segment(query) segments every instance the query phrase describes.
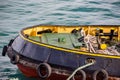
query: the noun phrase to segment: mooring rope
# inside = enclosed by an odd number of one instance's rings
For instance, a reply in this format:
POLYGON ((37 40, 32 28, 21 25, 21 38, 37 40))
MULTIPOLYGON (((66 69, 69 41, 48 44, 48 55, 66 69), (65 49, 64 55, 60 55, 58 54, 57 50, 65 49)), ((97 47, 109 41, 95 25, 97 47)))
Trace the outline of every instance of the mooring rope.
POLYGON ((67 79, 68 80, 70 80, 76 73, 78 71, 82 69, 92 65, 96 63, 95 62, 93 59, 92 61, 84 65, 77 68, 67 79))

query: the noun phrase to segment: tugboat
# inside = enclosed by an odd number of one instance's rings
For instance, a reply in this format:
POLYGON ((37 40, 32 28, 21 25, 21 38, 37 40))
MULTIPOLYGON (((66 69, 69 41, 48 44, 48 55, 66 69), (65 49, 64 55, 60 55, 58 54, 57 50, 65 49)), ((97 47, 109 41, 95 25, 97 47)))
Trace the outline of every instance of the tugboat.
POLYGON ((19 69, 25 76, 30 77, 38 77, 45 80, 67 80, 87 80, 90 74, 92 80, 109 80, 111 76, 116 78, 120 78, 120 25, 86 25, 74 26, 54 25, 38 25, 36 26, 29 27, 21 30, 18 36, 13 39, 10 40, 9 44, 3 47, 2 57, 3 56, 7 54, 10 59, 10 62, 17 65, 19 69), (72 73, 74 71, 78 68, 92 62, 94 62, 94 64, 92 65, 79 70, 80 73, 76 73, 76 75, 72 76, 72 79, 68 79, 68 78, 72 73))

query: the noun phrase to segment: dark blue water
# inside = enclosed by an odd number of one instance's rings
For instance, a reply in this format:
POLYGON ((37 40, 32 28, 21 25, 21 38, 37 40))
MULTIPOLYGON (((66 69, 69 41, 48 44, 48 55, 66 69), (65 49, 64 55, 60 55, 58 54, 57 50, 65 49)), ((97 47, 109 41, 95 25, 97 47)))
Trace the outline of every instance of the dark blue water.
POLYGON ((47 24, 66 25, 108 25, 120 25, 120 0, 0 0, 0 79, 1 80, 1 78, 8 79, 16 78, 18 80, 33 80, 35 79, 28 78, 21 74, 21 73, 16 66, 11 64, 9 61, 8 57, 2 57, 1 54, 3 46, 6 45, 11 38, 15 37, 22 28, 34 25, 43 24, 47 24))

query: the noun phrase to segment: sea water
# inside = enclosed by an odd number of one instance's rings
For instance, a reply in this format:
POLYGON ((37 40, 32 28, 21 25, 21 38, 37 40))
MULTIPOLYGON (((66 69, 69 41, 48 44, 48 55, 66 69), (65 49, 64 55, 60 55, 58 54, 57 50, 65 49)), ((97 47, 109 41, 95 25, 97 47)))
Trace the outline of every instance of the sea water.
POLYGON ((8 44, 9 40, 13 38, 18 35, 19 31, 23 28, 30 26, 41 24, 60 25, 120 25, 120 0, 0 0, 0 79, 6 80, 10 79, 11 80, 35 80, 37 79, 29 78, 25 77, 18 69, 16 66, 11 64, 8 57, 6 55, 5 57, 1 56, 3 46, 8 44))

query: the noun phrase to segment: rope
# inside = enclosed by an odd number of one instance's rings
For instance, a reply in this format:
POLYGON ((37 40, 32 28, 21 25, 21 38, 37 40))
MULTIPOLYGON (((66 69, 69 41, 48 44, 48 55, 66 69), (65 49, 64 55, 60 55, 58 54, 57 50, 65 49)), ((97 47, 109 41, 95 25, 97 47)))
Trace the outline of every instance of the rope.
POLYGON ((68 80, 70 80, 76 73, 78 71, 82 69, 92 65, 95 64, 95 61, 93 61, 91 62, 86 64, 82 66, 77 68, 67 79, 68 80))
POLYGON ((87 35, 84 39, 84 41, 86 44, 88 50, 90 50, 90 52, 96 53, 95 49, 94 48, 92 43, 93 43, 94 40, 95 42, 95 38, 90 35, 87 35))

